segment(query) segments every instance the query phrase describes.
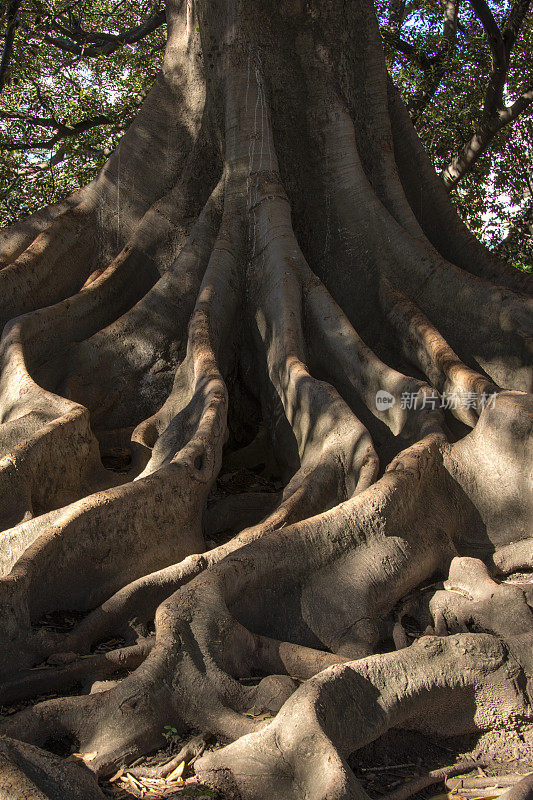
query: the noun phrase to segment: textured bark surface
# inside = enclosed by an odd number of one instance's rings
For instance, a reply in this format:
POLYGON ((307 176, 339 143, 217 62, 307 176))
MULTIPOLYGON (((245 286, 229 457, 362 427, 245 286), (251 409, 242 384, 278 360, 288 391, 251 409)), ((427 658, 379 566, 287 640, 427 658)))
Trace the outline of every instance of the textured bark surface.
POLYGON ((165 724, 212 735, 227 746, 200 754, 200 745, 187 751, 201 780, 228 798, 333 800, 366 797, 347 761, 360 748, 395 726, 453 735, 467 731, 511 730, 532 742, 533 615, 528 587, 501 582, 505 574, 532 569, 533 461, 532 324, 527 278, 494 259, 460 223, 387 77, 370 0, 332 3, 217 0, 168 1, 169 36, 163 69, 140 113, 95 181, 67 200, 1 233, 1 425, 0 704, 31 700, 19 713, 2 718, 0 748, 0 798, 102 797, 95 781, 162 745, 165 724), (65 612, 76 615, 77 625, 63 632, 45 626, 44 617, 65 612), (424 635, 411 645, 401 619, 415 616, 424 635), (404 599, 423 584, 438 582, 415 603, 404 599), (115 637, 120 645, 107 653, 94 652, 96 644, 115 637), (442 409, 442 398, 461 395, 456 408, 442 409))

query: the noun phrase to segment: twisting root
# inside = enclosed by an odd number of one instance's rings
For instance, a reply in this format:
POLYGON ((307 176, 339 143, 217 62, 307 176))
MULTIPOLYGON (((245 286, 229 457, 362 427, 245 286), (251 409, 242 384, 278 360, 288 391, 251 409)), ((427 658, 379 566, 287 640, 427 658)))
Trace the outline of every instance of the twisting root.
MULTIPOLYGON (((34 310, 9 322, 2 339, 0 492, 5 533, 0 586, 3 685, 0 696, 5 702, 81 684, 84 694, 41 701, 3 721, 0 745, 0 770, 27 793, 102 798, 88 771, 105 776, 163 744, 164 725, 201 734, 156 774, 165 777, 180 761, 193 759, 198 777, 231 799, 366 800, 347 758, 392 726, 435 727, 442 734, 510 726, 530 735, 533 616, 523 589, 491 579, 486 564, 503 572, 529 565, 533 493, 525 477, 532 455, 529 338, 527 299, 461 268, 477 250, 463 234, 459 246, 442 247, 417 205, 404 161, 414 148, 397 132, 374 17, 368 0, 348 0, 344 4, 247 3, 168 0, 169 38, 163 70, 139 116, 98 178, 79 196, 6 237, 6 253, 15 261, 0 271, 0 282, 10 289, 4 315, 34 310), (402 649, 388 653, 394 608, 409 592, 450 575, 423 612, 441 636, 423 637, 411 646, 398 624, 392 636, 402 649), (268 493, 228 495, 227 480, 263 472, 268 493), (86 615, 68 632, 44 630, 40 616, 65 609, 86 615), (92 651, 99 639, 124 636, 125 646, 106 654, 92 651), (468 395, 468 404, 450 409, 460 421, 448 417, 444 401, 451 393, 468 395), (63 752, 82 762, 75 770, 37 747, 63 752), (207 733, 230 744, 201 754, 207 733), (47 279, 60 256, 68 264, 57 283, 47 279)), ((438 195, 429 208, 445 208, 438 195)), ((436 194, 429 178, 424 193, 436 194)))
POLYGON ((67 663, 63 666, 37 668, 18 675, 16 679, 4 683, 0 690, 0 703, 6 705, 14 701, 49 693, 68 689, 80 683, 86 683, 89 679, 93 681, 109 677, 121 670, 134 670, 141 664, 150 652, 152 643, 148 640, 140 644, 105 653, 100 653, 86 657, 82 660, 77 660, 74 653, 65 653, 63 659, 67 663))
POLYGON ((229 798, 313 798, 317 800, 352 800, 366 796, 347 764, 346 757, 363 744, 374 739, 393 725, 407 724, 412 728, 443 730, 452 723, 455 731, 464 730, 472 723, 468 705, 475 701, 478 710, 475 725, 480 728, 495 724, 495 710, 489 698, 491 692, 497 691, 503 720, 509 713, 520 716, 526 712, 527 700, 515 691, 516 667, 510 667, 501 644, 495 637, 467 634, 443 639, 426 637, 411 647, 398 653, 378 656, 327 669, 300 687, 286 704, 273 722, 262 731, 243 738, 221 750, 204 755, 196 764, 196 772, 203 782, 223 789, 229 798), (438 690, 446 709, 444 716, 436 713, 431 698, 438 690), (341 698, 345 713, 341 717, 331 709, 333 698, 341 698), (452 660, 461 670, 451 669, 452 660), (434 713, 429 714, 428 701, 434 713))
POLYGON ((132 768, 129 773, 137 777, 143 777, 165 779, 183 762, 190 766, 202 755, 205 750, 210 737, 206 733, 192 738, 182 747, 176 756, 158 768, 132 768))

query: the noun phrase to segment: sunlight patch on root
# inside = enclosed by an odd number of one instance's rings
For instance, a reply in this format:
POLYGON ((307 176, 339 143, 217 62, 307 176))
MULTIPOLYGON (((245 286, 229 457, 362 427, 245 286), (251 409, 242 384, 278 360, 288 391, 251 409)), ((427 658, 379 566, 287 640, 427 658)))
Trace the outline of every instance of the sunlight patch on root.
POLYGON ((533 462, 533 395, 517 392, 500 391, 486 404, 474 428, 470 433, 444 449, 445 464, 453 480, 457 482, 471 502, 475 520, 470 536, 462 542, 462 553, 485 558, 495 549, 512 542, 518 542, 530 536, 533 514, 533 478, 530 467, 533 462))
POLYGON ((21 253, 28 248, 41 232, 45 230, 51 223, 55 219, 79 204, 87 188, 83 187, 62 201, 45 207, 3 229, 0 233, 0 269, 16 260, 21 253))
MULTIPOLYGON (((17 437, 25 429, 26 434, 21 442, 0 460, 0 493, 3 503, 0 525, 3 544, 0 560, 0 574, 7 574, 24 551, 42 533, 43 525, 39 516, 51 508, 55 509, 64 506, 78 497, 113 482, 112 477, 105 473, 100 462, 98 446, 90 428, 89 414, 85 408, 65 401, 63 413, 48 421, 38 412, 31 412, 18 419, 16 426, 7 423, 6 427, 17 428, 17 437)), ((52 511, 52 517, 58 516, 52 511)))
POLYGON ((384 278, 381 288, 381 301, 388 319, 397 333, 403 354, 426 375, 431 384, 444 396, 458 399, 450 407, 453 415, 473 428, 483 409, 493 394, 500 390, 494 383, 465 365, 461 361, 444 339, 423 313, 400 292, 393 289, 389 282, 384 278))
POLYGON ((83 213, 78 207, 64 212, 51 222, 24 251, 11 263, 0 270, 0 330, 11 319, 35 309, 55 303, 79 290, 92 270, 92 261, 95 233, 94 213, 83 213))
POLYGON ((202 756, 195 764, 195 772, 203 782, 233 798, 256 800, 279 798, 295 800, 362 800, 366 795, 356 780, 345 759, 358 748, 382 735, 389 727, 400 726, 442 733, 485 729, 509 724, 510 720, 522 720, 521 725, 531 725, 529 702, 516 685, 522 669, 500 641, 491 636, 466 634, 444 638, 424 637, 409 648, 392 654, 372 656, 363 660, 329 668, 301 686, 286 703, 273 722, 262 731, 242 738, 222 749, 202 756))
POLYGON ((506 545, 496 550, 492 557, 493 562, 496 567, 501 573, 506 574, 523 569, 529 570, 533 569, 533 538, 526 538, 508 545, 506 545))
POLYGON ((435 592, 430 602, 430 609, 438 636, 472 629, 485 631, 507 639, 533 633, 533 613, 520 587, 507 584, 499 584, 490 578, 486 565, 478 559, 463 557, 456 557, 451 562, 449 576, 444 585, 444 590, 435 592))

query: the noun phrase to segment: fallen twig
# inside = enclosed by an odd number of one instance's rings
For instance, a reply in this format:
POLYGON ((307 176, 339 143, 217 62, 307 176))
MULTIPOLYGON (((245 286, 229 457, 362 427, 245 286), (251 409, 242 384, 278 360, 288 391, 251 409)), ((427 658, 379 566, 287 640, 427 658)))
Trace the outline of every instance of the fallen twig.
POLYGON ((418 777, 392 792, 384 795, 380 800, 406 800, 429 786, 445 781, 448 778, 471 771, 479 766, 484 766, 486 762, 469 760, 460 762, 450 766, 433 770, 424 775, 418 777))

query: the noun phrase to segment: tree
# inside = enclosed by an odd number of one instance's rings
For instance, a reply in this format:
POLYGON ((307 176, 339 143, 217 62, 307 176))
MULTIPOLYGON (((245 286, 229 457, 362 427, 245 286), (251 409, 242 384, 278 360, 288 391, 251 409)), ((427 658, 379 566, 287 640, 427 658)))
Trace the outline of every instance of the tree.
POLYGON ((11 46, 4 44, 0 81, 0 172, 2 225, 7 225, 45 205, 57 202, 80 186, 94 178, 134 117, 160 68, 165 38, 165 10, 148 0, 137 2, 102 0, 22 0, 16 6, 15 24, 10 26, 7 12, 4 23, 5 33, 12 32, 11 46))
POLYGON ((461 223, 388 76, 371 1, 242 3, 235 0, 167 1, 168 37, 163 66, 138 114, 95 180, 68 197, 2 232, 2 424, 3 572, 0 584, 2 703, 53 693, 63 695, 29 705, 2 722, 1 768, 13 795, 103 797, 89 774, 108 775, 162 743, 165 724, 207 732, 230 744, 199 756, 193 767, 205 783, 232 798, 356 798, 362 793, 346 758, 393 725, 438 730, 441 734, 504 728, 515 745, 531 740, 532 595, 500 577, 531 566, 531 375, 529 277, 496 260, 461 223), (432 577, 447 581, 411 608, 404 597, 432 577), (45 616, 67 610, 79 620, 70 631, 47 628, 45 616), (411 645, 401 620, 412 614, 425 634, 411 645), (119 636, 123 645, 106 653, 92 652, 97 642, 119 636))
MULTIPOLYGON (((137 111, 160 66, 165 35, 164 10, 151 0, 135 3, 130 0, 24 0, 7 6, 3 20, 0 11, 0 30, 4 29, 3 59, 0 74, 0 162, 0 212, 3 226, 61 198, 96 175, 137 111)), ((492 91, 492 115, 483 111, 492 72, 491 41, 472 3, 442 5, 440 0, 376 0, 378 19, 387 48, 387 63, 394 80, 408 106, 414 123, 439 172, 449 169, 472 140, 482 145, 462 168, 460 179, 450 191, 463 219, 474 232, 520 270, 530 271, 533 253, 527 220, 530 204, 531 105, 523 98, 510 109, 528 89, 528 77, 533 69, 530 4, 518 0, 480 4, 508 55, 499 70, 505 72, 505 99, 500 91, 500 106, 494 111, 496 96, 492 91), (481 140, 484 115, 489 119, 492 133, 481 140)))
POLYGON ((521 248, 512 248, 506 252, 514 266, 531 270, 531 239, 520 224, 521 217, 528 214, 530 192, 531 100, 530 78, 532 69, 531 26, 533 19, 530 3, 521 1, 496 3, 479 0, 459 4, 455 2, 444 4, 428 0, 410 2, 381 0, 378 5, 382 34, 387 46, 389 68, 409 108, 411 117, 449 191, 454 195, 460 213, 471 229, 482 234, 493 249, 503 240, 502 228, 517 226, 522 231, 521 248))

